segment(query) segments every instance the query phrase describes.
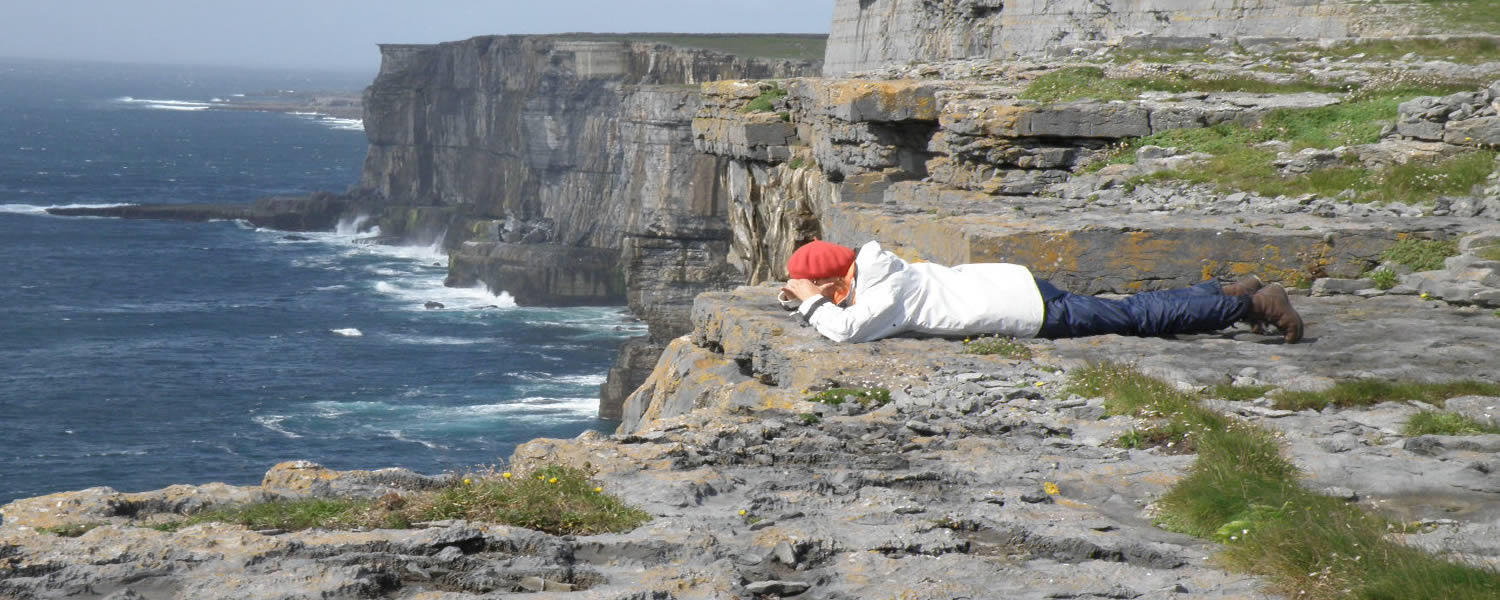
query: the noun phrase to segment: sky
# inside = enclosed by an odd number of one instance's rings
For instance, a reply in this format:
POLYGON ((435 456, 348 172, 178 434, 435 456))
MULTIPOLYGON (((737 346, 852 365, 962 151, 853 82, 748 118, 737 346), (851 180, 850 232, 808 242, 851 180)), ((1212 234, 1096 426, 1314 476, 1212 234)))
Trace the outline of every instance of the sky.
POLYGON ((374 72, 379 66, 378 43, 432 43, 464 39, 479 35, 575 32, 796 33, 828 33, 834 0, 429 0, 424 2, 387 0, 255 0, 232 2, 209 0, 0 0, 0 57, 166 64, 196 64, 344 70, 374 72))

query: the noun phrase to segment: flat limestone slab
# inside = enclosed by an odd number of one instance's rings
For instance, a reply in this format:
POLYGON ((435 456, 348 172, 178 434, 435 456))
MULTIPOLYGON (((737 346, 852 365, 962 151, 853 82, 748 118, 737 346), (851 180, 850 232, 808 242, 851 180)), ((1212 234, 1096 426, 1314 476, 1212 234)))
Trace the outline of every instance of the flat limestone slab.
POLYGON ((1306 335, 1302 343, 1287 345, 1277 337, 1256 335, 1242 328, 1221 334, 1185 336, 1175 339, 1129 337, 1113 335, 1053 341, 1039 345, 1049 357, 1062 363, 1110 361, 1134 364, 1148 373, 1171 380, 1205 384, 1227 383, 1245 368, 1256 368, 1256 379, 1286 387, 1320 387, 1334 380, 1364 377, 1437 381, 1464 379, 1496 380, 1500 375, 1500 318, 1492 310, 1454 307, 1438 301, 1409 296, 1362 298, 1356 296, 1292 297, 1292 303, 1306 322, 1306 335))
POLYGON ((823 220, 826 240, 856 246, 874 238, 909 260, 929 260, 940 263, 1007 262, 1026 264, 1038 275, 1078 293, 1127 292, 1185 286, 1214 276, 1231 278, 1255 272, 1268 281, 1294 281, 1325 277, 1356 277, 1379 263, 1379 254, 1409 232, 1455 236, 1481 227, 1479 223, 1453 218, 1326 218, 1302 213, 1280 214, 1164 214, 1097 208, 1072 213, 1041 202, 1017 203, 975 192, 947 190, 928 184, 905 182, 892 185, 885 195, 886 204, 842 203, 830 209, 823 220))

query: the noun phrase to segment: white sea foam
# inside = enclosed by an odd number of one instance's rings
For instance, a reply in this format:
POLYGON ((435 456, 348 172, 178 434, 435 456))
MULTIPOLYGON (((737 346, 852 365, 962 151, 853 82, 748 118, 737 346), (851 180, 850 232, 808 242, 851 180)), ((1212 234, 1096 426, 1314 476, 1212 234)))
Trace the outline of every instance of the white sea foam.
POLYGON ((334 233, 341 236, 355 236, 359 234, 364 224, 369 221, 370 217, 362 214, 351 218, 343 218, 336 224, 334 233))
POLYGON ((563 397, 533 396, 520 399, 512 402, 454 408, 454 411, 462 415, 514 415, 518 413, 528 413, 538 415, 549 413, 570 413, 592 415, 598 410, 598 397, 563 397))
MULTIPOLYGON (((368 432, 372 431, 411 436, 405 440, 428 445, 418 438, 444 440, 456 431, 487 431, 491 427, 523 421, 532 422, 563 422, 593 419, 598 411, 598 396, 553 396, 535 395, 501 403, 452 406, 410 403, 409 399, 400 399, 390 402, 368 401, 319 401, 308 406, 309 413, 301 417, 336 425, 339 429, 368 432)), ((285 417, 271 417, 256 421, 269 428, 277 427, 285 417)))
POLYGON ((392 340, 399 343, 419 345, 471 345, 491 342, 491 340, 483 338, 466 338, 445 336, 390 335, 388 339, 392 340))
POLYGON ((124 96, 114 101, 125 104, 139 105, 145 108, 166 110, 195 111, 210 109, 213 105, 207 102, 160 99, 146 99, 124 96))
POLYGON ((362 119, 339 118, 316 112, 290 112, 291 115, 302 117, 323 126, 336 130, 363 131, 364 129, 362 119))
POLYGON ((290 417, 277 415, 265 415, 263 416, 252 417, 252 421, 272 431, 294 439, 304 437, 280 426, 280 424, 290 417))
POLYGON ((410 442, 419 444, 430 449, 439 450, 448 450, 448 447, 431 442, 419 439, 407 437, 400 430, 389 430, 385 432, 386 436, 398 441, 410 442))
POLYGON ((607 376, 602 374, 568 375, 559 376, 544 372, 528 372, 517 375, 519 379, 532 382, 574 385, 585 385, 594 386, 601 385, 606 382, 607 376))
POLYGON ((330 329, 329 331, 334 334, 346 337, 360 337, 364 335, 358 328, 341 328, 339 329, 330 329))
POLYGON ((18 214, 40 216, 51 216, 45 211, 50 208, 111 208, 125 206, 131 206, 131 203, 114 203, 112 204, 76 204, 45 206, 22 204, 0 204, 0 213, 18 214))
POLYGON ((364 131, 363 123, 361 119, 352 119, 334 118, 330 117, 322 120, 321 123, 335 130, 360 131, 364 131))
POLYGON ((469 309, 493 306, 503 308, 512 308, 516 306, 515 300, 507 293, 494 294, 481 284, 473 287, 463 288, 452 288, 443 286, 441 280, 434 278, 424 278, 408 277, 387 281, 377 281, 373 286, 374 291, 401 301, 411 310, 426 310, 425 303, 431 301, 442 303, 447 309, 469 309))

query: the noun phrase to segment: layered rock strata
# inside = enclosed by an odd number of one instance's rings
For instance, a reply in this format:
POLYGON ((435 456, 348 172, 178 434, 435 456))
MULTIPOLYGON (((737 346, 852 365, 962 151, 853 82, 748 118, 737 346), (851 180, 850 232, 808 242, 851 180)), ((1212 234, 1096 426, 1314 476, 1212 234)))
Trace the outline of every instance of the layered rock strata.
POLYGON ((399 219, 381 221, 382 232, 400 228, 407 239, 432 239, 446 231, 445 244, 450 250, 450 285, 482 284, 510 293, 520 305, 627 304, 652 327, 650 339, 633 342, 635 361, 625 355, 611 372, 600 414, 615 415, 625 392, 645 377, 643 351, 683 333, 692 295, 742 281, 724 261, 728 247, 727 196, 717 177, 727 160, 694 151, 688 127, 700 104, 696 84, 717 79, 806 75, 818 70, 818 61, 765 60, 639 42, 507 36, 428 46, 386 45, 381 73, 365 95, 366 127, 371 144, 360 187, 397 205, 419 205, 448 213, 447 219, 414 229, 399 219))
POLYGON ((1416 31, 1420 23, 1410 18, 1413 6, 1337 0, 1223 0, 1204 2, 1181 0, 1146 2, 1095 2, 1080 0, 837 0, 825 65, 825 74, 832 76, 897 64, 968 58, 1006 59, 1106 44, 1127 44, 1163 48, 1206 45, 1213 41, 1234 41, 1243 38, 1341 39, 1355 37, 1384 37, 1416 31))
MULTIPOLYGON (((1469 214, 1426 218, 1418 208, 1357 206, 1314 198, 1276 199, 1194 190, 1189 186, 1129 184, 1135 174, 1176 167, 1196 158, 1157 149, 1158 155, 1143 153, 1135 166, 1109 167, 1094 174, 1074 174, 1075 167, 1098 158, 1119 140, 1179 129, 1227 123, 1252 124, 1273 109, 1326 107, 1339 101, 1328 94, 1173 94, 1133 101, 1045 104, 1019 99, 1002 83, 944 80, 798 79, 773 82, 721 82, 705 84, 705 100, 692 129, 700 150, 732 159, 723 181, 730 194, 730 217, 735 234, 731 260, 755 282, 782 278, 784 261, 795 246, 815 236, 853 246, 874 238, 905 257, 952 264, 975 262, 1018 262, 1076 292, 1124 292, 1190 284, 1211 277, 1259 273, 1277 280, 1305 283, 1320 277, 1355 277, 1378 264, 1380 254, 1404 234, 1445 239, 1483 226, 1469 214), (778 97, 771 111, 746 112, 749 101, 771 93, 778 97)), ((1394 150, 1376 144, 1364 152, 1377 162, 1394 150)))
POLYGON ((608 255, 618 252, 628 234, 695 241, 724 238, 722 202, 712 179, 718 160, 692 152, 685 131, 698 102, 693 83, 729 77, 773 77, 807 73, 816 63, 748 59, 720 53, 622 41, 587 41, 505 35, 430 46, 383 46, 384 65, 365 97, 366 130, 371 142, 360 187, 398 205, 446 207, 454 213, 446 243, 451 248, 456 282, 480 281, 511 293, 522 304, 594 304, 624 301, 626 289, 608 255))

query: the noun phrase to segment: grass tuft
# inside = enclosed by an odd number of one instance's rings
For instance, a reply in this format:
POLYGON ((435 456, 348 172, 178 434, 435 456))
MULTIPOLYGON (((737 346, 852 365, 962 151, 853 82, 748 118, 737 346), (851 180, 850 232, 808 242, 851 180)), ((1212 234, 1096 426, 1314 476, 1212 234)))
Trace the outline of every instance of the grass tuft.
POLYGON ((1383 402, 1404 401, 1419 401, 1441 407, 1448 398, 1469 395, 1500 395, 1500 385, 1472 380, 1438 383, 1359 379, 1340 381, 1326 391, 1284 391, 1276 396, 1276 408, 1289 410, 1320 409, 1330 406, 1346 407, 1371 405, 1383 402))
POLYGON ((1006 358, 1018 360, 1029 360, 1034 356, 1031 348, 1025 344, 1011 337, 996 335, 964 340, 962 347, 962 352, 967 354, 986 355, 998 355, 1006 358))
POLYGON ((1240 402, 1260 398, 1276 387, 1271 385, 1261 385, 1239 386, 1224 384, 1217 384, 1203 393, 1208 397, 1240 402))
MULTIPOLYGON (((742 110, 747 113, 762 112, 773 112, 775 101, 788 95, 787 90, 780 88, 773 88, 764 92, 746 104, 742 110)), ((789 120, 788 114, 783 120, 789 120)))
POLYGON ((463 519, 524 527, 554 534, 590 534, 628 531, 650 519, 646 513, 626 505, 591 481, 587 472, 572 467, 548 466, 527 474, 491 473, 468 475, 459 482, 438 491, 401 496, 392 494, 377 500, 321 498, 270 501, 201 512, 179 521, 152 526, 158 530, 172 531, 195 524, 217 522, 240 524, 253 529, 303 530, 312 528, 345 529, 359 527, 406 528, 417 522, 447 519, 463 519))
MULTIPOLYGON (((1157 502, 1159 520, 1164 527, 1224 543, 1221 559, 1231 568, 1267 576, 1274 588, 1290 597, 1317 600, 1421 598, 1454 598, 1468 600, 1491 598, 1500 585, 1500 572, 1452 562, 1399 543, 1387 536, 1393 526, 1340 500, 1310 492, 1299 485, 1300 471, 1281 454, 1279 442, 1272 432, 1222 416, 1223 427, 1204 429, 1198 439, 1198 457, 1188 474, 1157 502)), ((1106 406, 1137 410, 1147 407, 1182 407, 1194 401, 1188 394, 1127 367, 1106 364, 1092 366, 1071 372, 1071 390, 1106 397, 1106 406)), ((1169 419, 1189 423, 1203 418, 1191 411, 1179 410, 1169 419)))
POLYGON ((54 535, 60 537, 79 537, 94 529, 107 524, 102 522, 87 522, 85 523, 75 523, 49 527, 36 528, 39 533, 54 535))
POLYGON ((1403 427, 1403 434, 1410 437, 1425 435, 1470 435, 1500 433, 1500 427, 1495 427, 1456 413, 1424 411, 1412 416, 1403 427))
POLYGON ((1477 256, 1485 260, 1500 261, 1500 244, 1480 248, 1476 252, 1477 256))
MULTIPOLYGON (((1376 61, 1397 59, 1408 54, 1466 64, 1473 64, 1492 61, 1500 61, 1500 46, 1494 39, 1476 38, 1442 39, 1423 38, 1419 39, 1367 39, 1338 44, 1329 48, 1319 50, 1319 54, 1345 59, 1363 53, 1363 61, 1376 61)), ((1494 2, 1495 9, 1500 11, 1500 2, 1494 2)))
MULTIPOLYGON (((1442 27, 1446 31, 1466 31, 1480 33, 1493 33, 1500 30, 1500 0, 1415 0, 1420 4, 1427 5, 1433 11, 1435 24, 1442 27)), ((1457 50, 1443 56, 1456 55, 1457 50)))
POLYGON ((645 33, 620 34, 577 33, 552 36, 563 39, 598 41, 622 41, 666 44, 686 48, 706 49, 741 56, 791 60, 822 60, 826 51, 827 35, 795 34, 786 35, 768 34, 687 34, 645 33))
POLYGON ((1438 96, 1471 89, 1482 84, 1431 81, 1409 76, 1391 76, 1370 84, 1346 97, 1344 102, 1326 107, 1303 109, 1283 109, 1270 112, 1255 126, 1225 123, 1210 127, 1167 131, 1126 141, 1102 159, 1082 167, 1086 172, 1110 164, 1134 164, 1136 150, 1145 145, 1173 147, 1184 153, 1199 152, 1211 155, 1210 159, 1178 170, 1164 171, 1135 178, 1132 183, 1176 181, 1213 185, 1222 189, 1250 191, 1266 196, 1314 194, 1330 198, 1351 189, 1357 202, 1427 203, 1440 196, 1465 194, 1493 171, 1496 152, 1487 150, 1473 151, 1433 162, 1416 162, 1379 169, 1366 168, 1351 154, 1346 156, 1344 165, 1304 174, 1285 176, 1272 164, 1277 152, 1254 145, 1274 140, 1288 143, 1292 152, 1307 148, 1330 149, 1377 142, 1383 129, 1396 120, 1398 104, 1419 96, 1438 96))
POLYGON ((884 388, 834 388, 813 395, 805 399, 807 401, 837 406, 849 401, 857 402, 866 407, 879 407, 888 404, 891 400, 890 390, 884 388))
POLYGON ((1102 68, 1089 66, 1063 68, 1037 77, 1019 94, 1020 98, 1047 103, 1064 102, 1087 99, 1105 101, 1134 99, 1148 91, 1171 92, 1241 92, 1262 93, 1333 92, 1344 91, 1340 86, 1307 81, 1280 83, 1247 76, 1197 77, 1186 74, 1176 74, 1147 77, 1119 78, 1108 78, 1102 68))
POLYGON ((1416 271, 1426 271, 1442 269, 1446 259, 1459 254, 1456 242, 1411 238, 1407 238, 1398 241, 1380 254, 1381 261, 1395 262, 1416 271))
POLYGON ((1392 270, 1384 268, 1379 268, 1366 274, 1366 276, 1373 281, 1377 289, 1384 290, 1392 289, 1398 283, 1399 277, 1392 270))

